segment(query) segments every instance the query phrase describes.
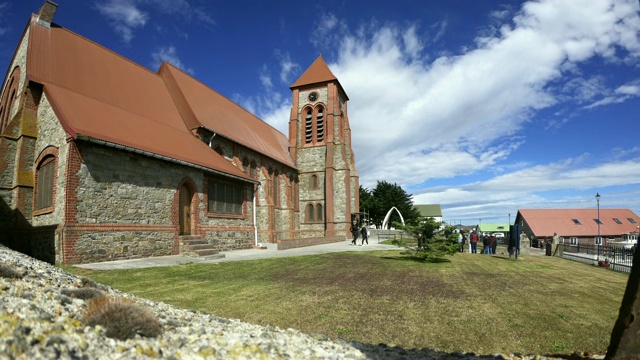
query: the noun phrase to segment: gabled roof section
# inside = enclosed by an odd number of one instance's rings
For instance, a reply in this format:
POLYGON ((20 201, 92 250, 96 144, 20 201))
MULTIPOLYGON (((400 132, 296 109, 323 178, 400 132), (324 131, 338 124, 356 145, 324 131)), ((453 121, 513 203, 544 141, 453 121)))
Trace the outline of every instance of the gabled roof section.
POLYGON ((442 217, 442 213, 441 206, 440 204, 424 204, 422 205, 414 205, 414 208, 417 209, 422 217, 442 217))
POLYGON ((185 121, 191 129, 202 126, 238 143, 243 145, 290 167, 296 168, 289 152, 289 142, 288 137, 277 130, 273 127, 230 100, 195 79, 172 65, 164 63, 159 72, 167 84, 179 108, 183 108, 182 112, 187 113, 194 118, 185 121))
POLYGON ((121 56, 64 28, 54 25, 49 28, 38 24, 34 15, 30 21, 29 44, 27 58, 27 79, 44 85, 44 91, 63 127, 71 137, 96 139, 112 144, 117 144, 204 168, 211 171, 254 182, 245 174, 221 156, 213 151, 189 131, 160 76, 121 56))
POLYGON ((307 68, 307 70, 289 87, 292 89, 308 85, 331 82, 336 82, 339 86, 342 91, 346 97, 346 93, 340 84, 336 77, 331 71, 321 55, 307 68))
POLYGON ((479 231, 486 232, 508 232, 509 230, 509 224, 505 223, 482 223, 478 225, 479 231))
MULTIPOLYGON (((522 217, 532 230, 533 234, 538 237, 552 237, 555 231, 560 236, 567 238, 573 236, 597 236, 598 232, 598 223, 593 219, 598 219, 598 214, 597 207, 593 209, 523 209, 519 210, 518 217, 522 217), (573 219, 577 219, 578 223, 574 222, 573 219)), ((637 232, 640 224, 640 218, 632 211, 628 209, 606 209, 600 208, 600 233, 602 237, 610 236, 619 236, 626 233, 637 232), (614 218, 620 220, 621 224, 617 223, 614 218)))

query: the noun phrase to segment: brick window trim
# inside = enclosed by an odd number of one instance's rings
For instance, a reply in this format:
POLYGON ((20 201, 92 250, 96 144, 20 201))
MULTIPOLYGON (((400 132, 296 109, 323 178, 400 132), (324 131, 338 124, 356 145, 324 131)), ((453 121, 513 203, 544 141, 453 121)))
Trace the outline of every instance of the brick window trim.
POLYGON ((0 100, 0 131, 4 130, 5 127, 9 124, 10 120, 10 115, 13 109, 13 105, 19 96, 17 93, 19 85, 19 81, 21 70, 19 66, 16 66, 12 71, 10 76, 6 84, 5 92, 0 100))
POLYGON ((37 216, 52 213, 55 209, 57 188, 58 172, 58 156, 59 152, 57 147, 50 146, 45 148, 38 157, 36 161, 33 192, 33 198, 32 215, 37 216), (38 169, 45 165, 49 164, 50 162, 54 162, 53 167, 53 175, 52 198, 51 205, 48 207, 36 210, 37 200, 38 169))
POLYGON ((324 204, 320 203, 309 202, 305 204, 304 211, 304 223, 307 224, 320 224, 324 223, 324 204), (317 213, 318 206, 320 206, 322 210, 323 214, 323 218, 320 220, 316 219, 318 218, 317 213), (311 219, 310 220, 309 214, 309 210, 310 206, 311 206, 313 214, 313 218, 311 219))
POLYGON ((300 117, 303 131, 302 132, 302 139, 301 143, 303 148, 308 147, 312 147, 326 145, 327 133, 328 133, 327 122, 328 113, 327 112, 328 107, 321 103, 316 103, 313 107, 309 105, 304 107, 301 112, 300 117), (307 114, 310 109, 312 115, 311 119, 312 126, 311 141, 307 143, 306 136, 306 124, 307 114), (318 131, 318 113, 321 108, 323 115, 323 125, 324 129, 323 133, 322 140, 317 139, 318 134, 317 129, 318 131))
POLYGON ((242 190, 243 195, 242 214, 231 214, 211 212, 210 213, 208 203, 209 181, 213 181, 224 182, 235 184, 236 183, 219 178, 215 177, 205 176, 203 196, 204 200, 205 215, 207 218, 236 219, 241 219, 245 220, 248 218, 247 199, 247 187, 242 184, 243 192, 242 190))

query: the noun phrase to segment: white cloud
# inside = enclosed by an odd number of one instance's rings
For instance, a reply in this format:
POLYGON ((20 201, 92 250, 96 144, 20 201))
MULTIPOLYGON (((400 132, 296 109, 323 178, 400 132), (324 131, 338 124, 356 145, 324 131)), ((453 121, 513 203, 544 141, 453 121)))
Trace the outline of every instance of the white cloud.
MULTIPOLYGON (((531 207, 553 207, 539 192, 582 189, 640 183, 640 168, 637 159, 586 166, 581 158, 540 165, 517 164, 511 167, 504 165, 527 138, 523 130, 540 110, 558 106, 558 119, 544 120, 543 129, 556 128, 576 117, 576 110, 567 110, 564 105, 587 104, 583 109, 624 101, 639 96, 640 88, 637 81, 612 86, 602 74, 585 73, 585 68, 590 59, 619 64, 636 64, 640 55, 640 18, 637 11, 637 1, 543 0, 525 3, 519 10, 509 9, 490 14, 495 24, 479 30, 476 43, 457 54, 448 54, 433 58, 427 46, 435 41, 419 33, 416 25, 378 24, 375 20, 356 29, 349 29, 341 19, 332 14, 323 16, 317 25, 312 42, 318 47, 330 40, 340 39, 338 55, 329 65, 350 97, 349 114, 352 139, 361 184, 366 187, 374 187, 377 180, 396 182, 407 189, 432 180, 482 175, 483 180, 457 186, 420 189, 414 199, 416 203, 441 203, 453 215, 486 216, 491 212, 516 210, 526 203, 531 207)), ((286 131, 290 105, 276 100, 271 112, 263 112, 262 116, 282 131, 286 131)), ((564 198, 564 206, 579 205, 584 197, 564 198)), ((442 21, 435 39, 444 34, 447 22, 442 21)))
POLYGON ((152 55, 153 61, 153 68, 156 69, 165 61, 182 70, 192 75, 194 74, 193 69, 187 68, 178 55, 175 46, 159 47, 152 55))
MULTIPOLYGON (((517 146, 512 139, 537 111, 565 101, 585 102, 599 99, 599 103, 626 100, 619 96, 612 99, 599 97, 605 86, 597 76, 585 78, 576 73, 581 63, 595 56, 611 60, 637 56, 635 37, 622 37, 628 31, 637 34, 635 9, 626 3, 599 1, 555 1, 551 0, 525 4, 510 23, 506 18, 496 35, 479 40, 476 48, 457 55, 442 56, 430 62, 414 25, 404 26, 388 25, 344 35, 337 61, 329 65, 343 85, 351 99, 349 113, 361 182, 370 184, 381 178, 409 185, 431 178, 455 176, 491 167, 508 157, 517 146), (569 82, 565 87, 559 88, 553 84, 569 82), (473 143, 473 149, 464 147, 473 143)), ((636 90, 632 85, 617 89, 619 93, 625 95, 636 90)), ((334 27, 340 21, 332 19, 323 23, 326 28, 334 27)))
POLYGON ((127 43, 129 43, 133 37, 133 33, 134 29, 142 27, 145 25, 148 19, 148 14, 140 10, 136 5, 134 0, 110 0, 103 3, 97 3, 96 6, 101 13, 107 17, 114 29, 122 38, 127 43))
MULTIPOLYGON (((155 15, 162 15, 176 17, 176 15, 188 22, 189 25, 196 24, 215 25, 215 21, 206 11, 201 8, 192 6, 188 1, 184 0, 107 0, 104 2, 96 2, 95 6, 109 21, 111 25, 124 42, 130 43, 134 36, 135 30, 144 27, 151 18, 151 14, 155 15)), ((163 27, 161 23, 154 27, 159 31, 163 31, 163 27)), ((181 31, 173 29, 170 31, 181 31)))
POLYGON ((640 94, 640 84, 636 83, 637 84, 629 84, 623 85, 619 87, 615 90, 615 92, 620 94, 629 95, 639 96, 640 94))
POLYGON ((300 69, 300 65, 292 61, 289 53, 282 53, 277 50, 276 55, 278 59, 280 67, 280 75, 279 77, 281 82, 288 85, 295 80, 291 79, 293 72, 300 69))
MULTIPOLYGON (((636 160, 617 161, 587 167, 584 162, 590 158, 586 154, 583 158, 569 159, 560 162, 529 167, 488 180, 459 185, 454 187, 441 187, 421 190, 422 194, 414 195, 414 202, 420 204, 436 203, 443 205, 443 213, 450 219, 464 219, 463 223, 471 223, 480 218, 495 218, 497 214, 503 214, 503 221, 507 221, 506 214, 511 213, 513 219, 518 208, 582 208, 594 206, 590 189, 597 188, 604 189, 608 187, 640 183, 640 163, 636 160), (569 191, 569 194, 556 202, 538 194, 556 191, 569 191)), ((627 196, 603 193, 607 195, 609 207, 616 207, 615 203, 629 205, 627 196)))
POLYGON ((269 73, 266 65, 264 65, 259 75, 259 78, 262 85, 265 89, 270 90, 273 88, 273 84, 269 73))

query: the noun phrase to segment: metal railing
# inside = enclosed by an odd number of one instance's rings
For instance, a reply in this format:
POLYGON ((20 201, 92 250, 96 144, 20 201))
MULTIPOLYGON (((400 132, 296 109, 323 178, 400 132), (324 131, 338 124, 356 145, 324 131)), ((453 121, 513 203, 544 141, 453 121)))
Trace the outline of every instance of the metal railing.
POLYGON ((604 245, 605 246, 579 244, 575 245, 561 244, 563 258, 567 258, 585 262, 589 262, 617 271, 630 273, 633 261, 635 246, 631 247, 604 245))

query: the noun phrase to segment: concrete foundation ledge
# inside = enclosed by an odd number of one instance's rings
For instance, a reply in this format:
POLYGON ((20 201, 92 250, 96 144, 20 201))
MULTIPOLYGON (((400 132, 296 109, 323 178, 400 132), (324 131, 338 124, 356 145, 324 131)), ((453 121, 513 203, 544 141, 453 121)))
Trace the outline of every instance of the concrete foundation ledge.
POLYGON ((345 241, 345 236, 336 236, 334 237, 321 237, 313 238, 291 239, 277 240, 278 250, 284 250, 303 247, 309 246, 320 245, 339 242, 345 241))

